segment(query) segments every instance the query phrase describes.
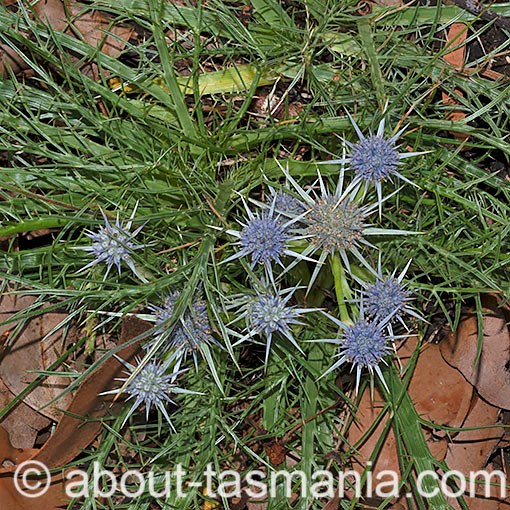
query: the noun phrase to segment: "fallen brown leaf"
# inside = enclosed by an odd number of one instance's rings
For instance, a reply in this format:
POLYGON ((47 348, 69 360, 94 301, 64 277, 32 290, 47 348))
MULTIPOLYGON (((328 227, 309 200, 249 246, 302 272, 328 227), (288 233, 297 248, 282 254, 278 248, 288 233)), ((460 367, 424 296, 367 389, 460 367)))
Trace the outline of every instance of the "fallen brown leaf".
MULTIPOLYGON (((462 70, 464 66, 465 56, 465 43, 467 35, 467 26, 463 23, 453 23, 450 27, 447 34, 447 44, 451 44, 454 46, 459 46, 444 55, 444 60, 458 70, 462 70)), ((466 115, 465 113, 457 110, 453 110, 447 114, 446 119, 452 121, 456 121, 464 119, 466 115)), ((454 106, 458 104, 448 93, 443 91, 442 93, 443 103, 454 106)), ((462 140, 466 140, 470 137, 468 134, 452 131, 453 136, 457 139, 462 140)), ((459 90, 455 90, 455 93, 461 96, 464 94, 459 90)))
MULTIPOLYGON (((65 498, 62 474, 58 473, 51 477, 51 483, 46 493, 43 494, 36 498, 28 498, 20 494, 14 485, 11 473, 0 473, 0 498, 2 509, 15 510, 35 510, 55 510, 67 507, 65 498)), ((12 446, 8 433, 4 428, 0 427, 0 467, 4 469, 10 468, 15 469, 15 467, 25 461, 29 460, 39 450, 16 448, 12 446)))
MULTIPOLYGON (((442 358, 439 346, 435 344, 425 344, 421 349, 409 386, 408 391, 419 414, 425 419, 436 424, 451 427, 460 427, 468 412, 472 398, 473 392, 472 386, 464 380, 457 370, 451 368, 442 358)), ((407 361, 416 349, 417 337, 410 337, 399 350, 398 354, 404 367, 407 361)), ((440 431, 435 431, 439 435, 446 435, 440 431)))
MULTIPOLYGON (((80 39, 97 48, 108 56, 115 57, 125 48, 126 43, 133 35, 134 27, 127 25, 111 25, 111 20, 105 12, 97 10, 91 10, 89 6, 81 3, 58 0, 41 0, 33 5, 34 13, 45 23, 51 26, 54 31, 63 31, 80 39), (66 9, 71 16, 67 16, 66 9)), ((29 67, 22 57, 13 50, 9 45, 0 43, 0 77, 8 76, 10 67, 16 75, 29 67)), ((82 71, 94 79, 98 79, 98 66, 94 63, 88 63, 81 66, 82 71)), ((82 62, 77 57, 71 57, 75 63, 82 62)))
MULTIPOLYGON (((446 464, 452 469, 458 470, 466 474, 471 470, 477 470, 482 468, 486 464, 489 455, 503 434, 503 428, 499 427, 485 428, 474 430, 468 430, 459 432, 448 446, 448 452, 445 459, 446 464)), ((462 427, 467 428, 490 426, 496 424, 499 412, 499 409, 487 403, 479 397, 475 397, 473 405, 462 427)))
POLYGON ((478 339, 477 315, 473 312, 462 319, 456 332, 449 335, 440 345, 442 356, 449 364, 459 370, 468 382, 476 387, 481 397, 497 407, 510 410, 510 373, 508 369, 510 346, 510 335, 506 322, 503 310, 499 308, 495 297, 485 297, 482 302, 484 315, 483 320, 483 339, 480 358, 478 363, 475 367, 478 339))
MULTIPOLYGON (((8 343, 3 352, 0 361, 0 378, 14 395, 21 393, 39 375, 28 372, 32 370, 46 370, 65 350, 62 340, 62 329, 50 333, 55 328, 66 318, 67 314, 56 312, 48 312, 27 320, 21 331, 14 339, 9 338, 8 343)), ((48 376, 43 382, 28 393, 23 399, 26 404, 37 410, 61 393, 69 383, 69 379, 55 376, 48 376)), ((36 298, 32 296, 11 294, 0 296, 0 322, 6 321, 13 315, 35 303, 36 298)), ((44 416, 57 421, 62 414, 55 405, 40 411, 44 416)), ((16 321, 0 327, 0 334, 13 331, 20 321, 16 321)), ((58 406, 65 409, 73 398, 69 394, 58 401, 58 406)))
MULTIPOLYGON (((39 432, 48 426, 53 422, 33 409, 22 401, 20 401, 5 415, 0 420, 0 424, 7 432, 13 445, 18 448, 32 448, 39 432)), ((0 410, 6 407, 15 397, 0 378, 0 410)))
POLYGON ((337 492, 332 499, 326 503, 322 510, 339 510, 340 508, 340 498, 337 492))
MULTIPOLYGON (((478 471, 485 467, 489 455, 503 434, 503 428, 498 427, 464 431, 459 432, 449 445, 445 461, 449 469, 457 470, 468 476, 471 471, 478 471)), ((465 428, 481 427, 495 424, 497 420, 499 409, 487 403, 477 396, 463 426, 465 428)), ((465 497, 466 501, 470 510, 481 509, 488 510, 499 508, 499 503, 497 499, 491 500, 483 497, 477 498, 471 498, 465 497)), ((496 487, 491 487, 491 495, 496 498, 500 490, 496 487)), ((460 506, 456 500, 449 503, 460 510, 460 506)))
MULTIPOLYGON (((101 366, 82 383, 67 410, 71 414, 63 414, 54 432, 40 450, 32 450, 15 449, 11 444, 7 432, 0 427, 0 500, 4 508, 19 510, 34 510, 33 499, 29 499, 19 494, 15 487, 12 475, 19 463, 29 459, 40 462, 50 469, 61 467, 71 461, 95 439, 102 427, 100 419, 109 412, 116 413, 123 402, 112 403, 112 395, 98 395, 98 393, 111 389, 114 379, 123 369, 123 365, 111 356, 101 366), (93 421, 86 421, 75 416, 96 419, 93 421)), ((55 510, 65 504, 62 474, 59 472, 52 477, 52 483, 48 492, 37 498, 37 510, 55 510)), ((134 317, 123 319, 120 343, 124 343, 152 328, 150 324, 134 317)), ((119 356, 128 361, 132 361, 140 348, 136 343, 119 351, 119 356)))
MULTIPOLYGON (((472 386, 443 360, 437 345, 427 344, 421 349, 409 386, 408 391, 418 413, 428 421, 441 425, 460 427, 468 412, 473 392, 472 386)), ((355 456, 353 468, 360 473, 364 470, 371 455, 384 430, 388 417, 384 417, 370 436, 359 447, 357 444, 376 420, 384 406, 384 400, 378 390, 374 389, 373 400, 368 388, 361 397, 356 415, 357 421, 350 426, 348 439, 350 443, 360 453, 355 456)), ((370 469, 375 478, 383 469, 400 473, 400 465, 395 434, 392 428, 389 429, 378 456, 370 469)), ((426 440, 432 455, 441 462, 447 453, 448 444, 445 437, 437 437, 440 435, 436 429, 433 435, 431 431, 425 431, 426 440)), ((417 346, 417 337, 411 337, 398 349, 398 354, 404 368, 409 361, 417 346)))
MULTIPOLYGON (((115 378, 120 376, 125 367, 114 357, 110 357, 93 373, 80 385, 67 411, 60 420, 53 434, 33 459, 42 462, 51 469, 67 464, 92 442, 102 428, 102 423, 97 419, 105 416, 109 413, 115 415, 123 405, 122 401, 113 402, 113 395, 98 395, 103 392, 111 389, 115 378), (74 416, 80 416, 94 421, 85 421, 74 416)), ((152 327, 149 323, 133 317, 128 317, 123 320, 120 340, 121 344, 145 332, 152 327)), ((129 362, 134 362, 135 355, 140 354, 139 344, 127 346, 119 352, 118 356, 129 362)))

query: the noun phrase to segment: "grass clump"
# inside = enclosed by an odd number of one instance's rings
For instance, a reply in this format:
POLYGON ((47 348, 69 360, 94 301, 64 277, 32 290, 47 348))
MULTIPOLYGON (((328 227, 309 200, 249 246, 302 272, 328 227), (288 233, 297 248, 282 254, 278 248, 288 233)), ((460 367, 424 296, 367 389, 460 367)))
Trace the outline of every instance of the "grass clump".
MULTIPOLYGON (((0 83, 0 235, 6 248, 0 254, 4 290, 38 295, 39 302, 28 314, 43 313, 42 303, 58 303, 81 328, 81 341, 92 355, 97 334, 116 336, 121 319, 129 313, 154 322, 146 338, 146 357, 116 391, 130 391, 138 403, 155 403, 168 422, 132 406, 129 413, 105 424, 100 443, 82 460, 133 467, 171 468, 179 462, 188 467, 191 482, 211 463, 217 470, 231 468, 239 456, 241 473, 261 465, 274 469, 267 452, 252 445, 258 431, 250 423, 260 421, 264 440, 286 440, 285 447, 306 475, 326 466, 325 455, 339 447, 345 432, 336 401, 347 414, 355 409, 350 386, 343 393, 334 380, 347 374, 343 361, 357 365, 356 385, 369 382, 361 368, 376 372, 396 427, 405 485, 412 488, 416 474, 435 467, 413 405, 392 362, 393 341, 408 331, 427 336, 430 322, 440 318, 455 329, 464 306, 488 291, 509 296, 509 189, 507 181, 489 170, 491 162, 508 162, 508 86, 475 73, 478 62, 469 63, 470 79, 445 66, 442 32, 452 21, 448 9, 472 24, 468 15, 455 7, 407 7, 359 16, 355 2, 252 2, 253 9, 245 14, 240 4, 218 0, 199 6, 135 0, 98 0, 89 6, 136 27, 138 34, 115 59, 67 32, 58 31, 33 16, 29 3, 20 2, 14 10, 0 5, 0 38, 27 66, 24 76, 7 71, 0 83), (368 303, 369 323, 360 311, 361 301, 383 293, 381 276, 407 267, 396 280, 415 292, 415 308, 407 305, 408 293, 387 297, 390 309, 381 315, 368 303), (160 375, 157 397, 140 393, 136 379, 157 366, 169 371, 160 375), (443 102, 437 85, 457 99, 465 121, 448 121, 450 106, 443 102), (51 241, 29 245, 22 232, 50 231, 51 241), (173 406, 161 403, 174 388, 174 371, 182 389, 173 406), (379 168, 360 153, 367 150, 386 157, 379 168), (96 80, 79 70, 86 62, 96 66, 96 80), (398 176, 398 188, 384 177, 398 176), (363 354, 352 346, 361 339, 363 354), (125 439, 126 426, 136 440, 125 439), (362 341, 368 335, 377 346, 362 341), (129 444, 128 455, 119 445, 129 444)), ((191 488, 184 499, 171 494, 159 506, 184 510, 204 508, 204 492, 191 488)), ((323 503, 306 494, 291 503, 283 497, 270 502, 268 508, 322 508, 323 503)), ((124 508, 158 508, 146 492, 124 508)), ((78 373, 65 392, 73 391, 97 365, 87 359, 87 372, 78 373)), ((87 498, 70 503, 78 508, 115 508, 87 498)), ((441 493, 427 502, 435 510, 448 508, 441 493)), ((341 509, 356 505, 342 500, 341 509)))

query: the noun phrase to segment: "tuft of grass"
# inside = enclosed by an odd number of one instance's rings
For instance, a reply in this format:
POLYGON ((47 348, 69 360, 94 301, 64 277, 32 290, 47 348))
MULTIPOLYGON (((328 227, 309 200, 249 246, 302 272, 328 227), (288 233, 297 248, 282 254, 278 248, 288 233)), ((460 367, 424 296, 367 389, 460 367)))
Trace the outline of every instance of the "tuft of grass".
MULTIPOLYGON (((236 346, 229 325, 228 296, 250 291, 250 268, 240 260, 218 264, 235 252, 227 232, 244 213, 240 195, 265 202, 268 186, 284 183, 283 167, 306 189, 317 179, 317 161, 341 157, 343 146, 336 134, 354 143, 357 137, 344 111, 353 112, 363 132, 375 131, 384 114, 391 126, 409 125, 401 143, 410 152, 432 151, 402 166, 402 173, 417 186, 405 185, 384 203, 381 218, 370 220, 382 228, 420 233, 412 236, 382 236, 371 241, 380 249, 383 268, 404 267, 411 258, 407 284, 417 292, 416 305, 428 319, 443 315, 454 329, 465 303, 479 304, 481 293, 510 294, 510 186, 489 168, 492 161, 508 163, 509 86, 489 80, 477 73, 482 60, 469 62, 463 75, 448 67, 441 58, 450 48, 445 48, 440 33, 455 21, 473 22, 473 16, 454 6, 378 8, 360 20, 355 0, 298 0, 288 4, 267 0, 238 3, 216 0, 194 7, 153 0, 98 0, 89 4, 118 21, 133 23, 143 36, 129 43, 118 58, 109 57, 83 41, 33 20, 30 4, 21 1, 14 11, 0 5, 0 43, 12 48, 30 69, 24 76, 7 75, 0 83, 0 237, 7 237, 8 248, 0 253, 3 290, 38 295, 37 305, 19 314, 23 320, 43 313, 43 302, 67 309, 70 317, 60 326, 65 334, 71 321, 83 328, 80 338, 48 372, 57 373, 85 344, 93 351, 95 334, 115 335, 123 315, 142 314, 170 289, 184 289, 165 327, 177 325, 197 292, 206 297, 213 333, 224 349, 208 348, 207 359, 185 375, 186 388, 201 394, 177 399, 178 406, 169 410, 177 435, 154 415, 149 423, 131 418, 128 437, 121 426, 127 414, 105 421, 100 443, 75 462, 84 468, 96 460, 105 468, 148 469, 166 469, 181 463, 188 468, 187 481, 197 481, 209 462, 218 470, 231 468, 240 456, 242 472, 262 466, 276 470, 257 443, 285 438, 287 451, 297 460, 296 468, 308 473, 326 466, 325 455, 339 446, 355 408, 351 391, 338 389, 333 372, 319 381, 335 353, 331 346, 305 341, 337 335, 332 325, 311 314, 293 332, 305 354, 298 353, 288 341, 274 343, 264 376, 265 345, 236 346), (145 246, 133 254, 133 262, 149 282, 143 284, 129 271, 103 279, 103 267, 80 273, 86 261, 74 248, 88 242, 83 231, 105 224, 100 211, 126 221, 137 203, 134 225, 146 224, 139 237, 145 246), (16 247, 17 234, 52 228, 53 242, 35 247, 16 247), (451 106, 442 103, 441 89, 456 99, 466 121, 446 121, 451 106), (98 81, 80 72, 77 62, 97 65, 98 81), (469 134, 467 142, 451 137, 452 132, 469 134), (340 398, 344 415, 331 406, 340 398), (254 10, 247 17, 241 10, 251 4, 254 10), (259 437, 252 421, 266 430, 259 437)), ((414 475, 435 465, 423 439, 422 424, 394 367, 386 368, 389 391, 385 391, 390 426, 397 427, 404 487, 414 490, 414 475)), ((296 301, 312 307, 324 307, 347 322, 357 310, 347 302, 355 282, 334 257, 331 265, 324 263, 308 296, 296 290, 296 301)), ((204 494, 192 488, 183 500, 172 494, 158 506, 182 510, 203 508, 204 494)), ((269 510, 320 508, 324 505, 306 494, 293 505, 283 497, 269 503, 269 510)), ((302 261, 285 274, 288 287, 309 282, 313 268, 302 261)), ((72 391, 117 349, 99 355, 64 391, 72 391)), ((68 508, 120 508, 112 501, 87 498, 71 502, 68 508)), ((335 164, 321 166, 321 175, 334 190, 341 168, 335 164)), ((130 510, 154 508, 154 503, 146 493, 122 507, 130 510)), ((448 508, 442 495, 427 502, 432 510, 448 508)), ((42 379, 43 375, 0 413, 0 418, 42 379)), ((352 271, 358 278, 370 278, 366 271, 352 263, 352 271)), ((141 364, 148 362, 163 344, 156 342, 141 364)), ((491 7, 499 13, 510 14, 508 3, 491 7)), ((428 327, 416 324, 418 335, 428 334, 428 327)), ((355 507, 359 502, 340 502, 343 509, 355 507)), ((375 268, 376 251, 365 254, 375 268)), ((506 50, 510 40, 485 57, 506 50)), ((486 31, 482 28, 470 33, 470 40, 486 31)), ((382 188, 386 197, 395 187, 390 184, 382 188)), ((364 201, 376 200, 372 189, 364 201)))

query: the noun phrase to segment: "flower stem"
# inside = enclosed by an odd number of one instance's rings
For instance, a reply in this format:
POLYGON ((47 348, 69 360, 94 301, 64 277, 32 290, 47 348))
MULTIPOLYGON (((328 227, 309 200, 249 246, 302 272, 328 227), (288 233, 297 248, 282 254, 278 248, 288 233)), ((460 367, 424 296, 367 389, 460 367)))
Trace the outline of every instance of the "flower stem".
POLYGON ((344 299, 351 299, 352 296, 350 288, 346 278, 345 273, 339 254, 335 253, 331 258, 332 269, 334 278, 335 291, 337 299, 340 316, 340 319, 347 324, 352 324, 352 320, 350 316, 349 311, 344 299))

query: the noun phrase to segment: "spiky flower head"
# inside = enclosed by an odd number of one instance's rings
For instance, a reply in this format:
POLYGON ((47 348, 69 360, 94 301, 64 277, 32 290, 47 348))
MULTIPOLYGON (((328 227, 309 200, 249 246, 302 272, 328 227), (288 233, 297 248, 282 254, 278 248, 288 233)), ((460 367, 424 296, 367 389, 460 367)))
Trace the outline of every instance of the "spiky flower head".
MULTIPOLYGON (((302 253, 303 258, 320 251, 319 258, 308 284, 308 290, 311 288, 328 256, 338 252, 346 268, 350 271, 348 252, 352 255, 371 272, 375 274, 374 270, 362 255, 360 248, 364 245, 373 247, 366 238, 371 235, 402 234, 409 232, 376 228, 367 223, 367 219, 376 209, 378 205, 361 205, 358 195, 361 183, 352 181, 344 190, 344 169, 340 173, 338 183, 334 192, 328 190, 319 171, 318 180, 321 193, 316 193, 312 187, 306 190, 302 188, 282 165, 277 162, 287 179, 302 199, 307 209, 304 214, 295 218, 303 224, 302 228, 295 230, 307 239, 309 244, 302 253)), ((286 270, 291 269, 292 263, 286 270)))
POLYGON ((370 136, 360 139, 359 142, 353 145, 351 154, 349 160, 350 168, 354 170, 356 177, 360 178, 368 182, 375 181, 381 181, 396 174, 399 161, 399 154, 395 147, 395 141, 376 135, 370 134, 370 136))
MULTIPOLYGON (((146 412, 146 420, 148 420, 150 408, 153 406, 160 410, 174 431, 176 431, 170 419, 166 409, 166 403, 176 404, 169 395, 179 393, 196 394, 194 392, 177 387, 172 381, 186 370, 182 370, 170 374, 166 374, 171 362, 170 360, 163 363, 159 360, 149 360, 131 380, 124 389, 108 391, 101 394, 114 394, 120 391, 129 395, 128 400, 134 399, 134 401, 122 425, 123 425, 139 406, 144 404, 146 412)), ((130 379, 138 368, 117 356, 114 356, 128 369, 124 371, 128 377, 115 379, 124 383, 130 379)), ((136 358, 136 364, 140 366, 141 360, 136 358)))
POLYGON ((281 258, 284 254, 288 246, 289 234, 277 217, 271 215, 269 211, 262 211, 254 214, 241 231, 240 238, 241 253, 249 254, 252 258, 252 268, 255 264, 262 263, 269 266, 273 261, 281 265, 281 258))
POLYGON ((364 223, 364 213, 363 209, 350 199, 346 197, 341 201, 334 195, 328 193, 323 196, 316 199, 307 216, 305 222, 307 226, 306 232, 310 239, 310 242, 321 248, 330 254, 336 251, 345 251, 350 249, 354 246, 359 246, 358 242, 363 240, 364 227, 368 226, 364 223))
MULTIPOLYGON (((179 291, 173 291, 164 297, 161 306, 149 305, 149 309, 155 314, 150 318, 157 324, 164 324, 157 332, 157 335, 162 335, 166 337, 165 345, 169 348, 174 348, 184 359, 190 354, 192 355, 196 366, 197 364, 197 352, 202 353, 204 346, 212 344, 219 345, 211 334, 212 330, 208 315, 207 304, 204 300, 199 298, 194 300, 188 308, 184 311, 177 324, 170 328, 163 323, 167 322, 173 315, 175 306, 181 294, 179 291)), ((153 344, 155 339, 149 345, 153 344)))
MULTIPOLYGON (((307 209, 304 214, 293 218, 303 223, 305 227, 295 230, 308 240, 309 244, 300 255, 306 257, 320 251, 320 256, 307 286, 310 290, 321 268, 328 256, 338 252, 346 268, 350 273, 350 266, 348 254, 351 254, 372 273, 376 274, 372 267, 363 256, 360 249, 363 245, 374 248, 366 238, 371 235, 396 235, 409 234, 413 232, 379 228, 373 227, 366 222, 368 218, 377 208, 377 204, 369 205, 362 205, 359 197, 361 184, 359 181, 352 181, 344 188, 344 168, 340 172, 338 182, 334 193, 328 190, 319 171, 318 182, 321 193, 316 193, 312 186, 307 190, 303 189, 283 166, 277 162, 287 179, 302 199, 307 209)), ((287 267, 286 271, 293 267, 294 263, 287 267)))
POLYGON ((137 270, 133 262, 132 256, 132 252, 139 249, 149 246, 144 244, 136 244, 134 240, 135 236, 141 231, 144 225, 140 226, 132 232, 130 232, 136 210, 135 206, 128 223, 120 222, 118 212, 116 218, 115 225, 110 223, 105 213, 101 210, 105 222, 105 226, 100 226, 97 232, 86 230, 84 234, 92 240, 92 246, 78 247, 75 248, 90 252, 95 256, 94 260, 82 268, 79 272, 83 271, 99 263, 104 263, 107 267, 104 279, 106 278, 112 266, 116 266, 120 275, 121 271, 121 262, 124 262, 133 272, 138 277, 143 281, 148 281, 137 270))
POLYGON ((411 293, 404 282, 403 284, 403 279, 411 263, 410 259, 400 274, 396 277, 396 270, 390 275, 384 276, 382 272, 381 257, 379 257, 377 277, 376 281, 370 284, 362 282, 365 289, 363 293, 363 305, 367 316, 382 319, 389 318, 388 327, 390 334, 393 334, 391 323, 397 320, 407 329, 407 327, 403 320, 403 315, 407 314, 411 315, 420 320, 425 320, 408 304, 412 300, 411 293))
POLYGON ((408 295, 409 293, 404 284, 400 282, 395 278, 391 276, 382 279, 377 279, 376 282, 369 286, 366 291, 365 304, 367 316, 377 316, 382 318, 390 316, 392 320, 396 320, 397 316, 404 308, 409 299, 408 295))
POLYGON ((346 112, 359 138, 358 142, 354 144, 342 138, 351 150, 347 157, 323 162, 320 164, 348 164, 349 168, 354 171, 356 181, 363 181, 368 184, 374 183, 377 191, 379 207, 382 202, 382 182, 395 176, 408 183, 413 184, 410 180, 402 176, 398 171, 403 159, 428 153, 429 151, 400 153, 396 144, 397 139, 405 132, 405 127, 389 138, 384 136, 385 118, 380 121, 376 134, 369 132, 368 136, 364 135, 351 115, 346 112))
POLYGON ((302 353, 301 349, 293 335, 292 329, 293 325, 303 324, 299 319, 306 313, 317 310, 309 308, 300 308, 288 304, 298 287, 285 291, 267 287, 263 285, 261 290, 257 291, 254 296, 243 296, 238 300, 234 301, 233 307, 240 307, 234 322, 244 319, 246 324, 245 334, 241 336, 236 345, 256 335, 265 337, 266 341, 265 366, 267 367, 273 336, 278 335, 285 337, 302 353))
POLYGON ((281 259, 286 255, 302 260, 311 260, 289 249, 290 242, 303 237, 294 234, 291 226, 299 220, 295 218, 287 219, 276 210, 276 196, 274 196, 269 207, 264 207, 254 212, 250 210, 247 204, 243 201, 247 215, 245 222, 240 223, 243 228, 239 231, 227 230, 229 234, 239 239, 235 244, 241 248, 237 253, 226 259, 223 263, 245 256, 251 256, 251 268, 258 264, 263 264, 267 270, 268 275, 272 278, 272 264, 275 263, 284 266, 281 259))
POLYGON ((385 327, 389 319, 381 320, 377 317, 373 319, 365 318, 363 306, 360 307, 360 317, 353 323, 347 324, 328 314, 324 314, 336 323, 341 329, 340 338, 320 340, 316 341, 335 344, 339 346, 339 352, 335 355, 337 359, 333 364, 321 377, 323 377, 343 364, 348 362, 352 365, 351 370, 356 369, 356 392, 358 391, 362 370, 367 369, 371 375, 375 372, 386 386, 380 367, 380 363, 386 363, 385 357, 393 351, 393 339, 404 337, 390 335, 385 332, 385 327))
POLYGON ((296 215, 300 215, 304 213, 306 209, 306 207, 304 203, 293 195, 292 194, 282 190, 278 190, 280 191, 274 192, 274 198, 275 210, 284 214, 290 213, 296 215))

